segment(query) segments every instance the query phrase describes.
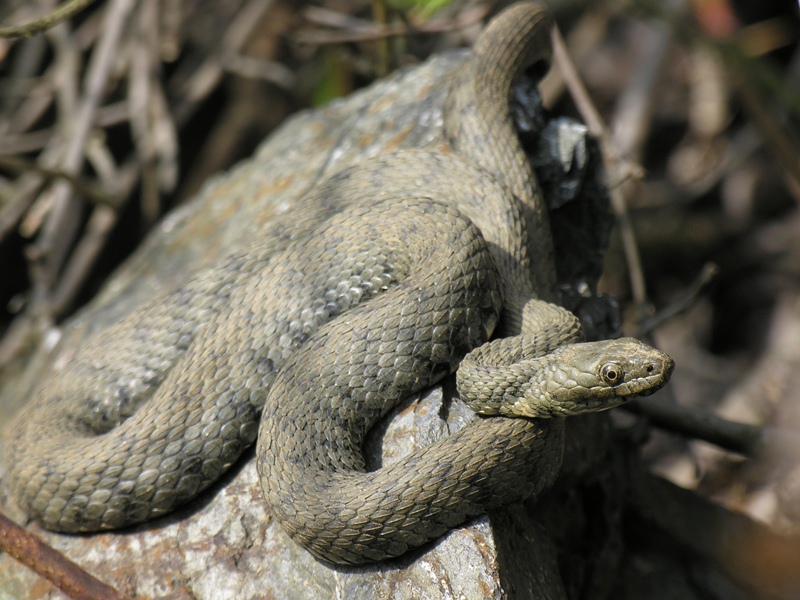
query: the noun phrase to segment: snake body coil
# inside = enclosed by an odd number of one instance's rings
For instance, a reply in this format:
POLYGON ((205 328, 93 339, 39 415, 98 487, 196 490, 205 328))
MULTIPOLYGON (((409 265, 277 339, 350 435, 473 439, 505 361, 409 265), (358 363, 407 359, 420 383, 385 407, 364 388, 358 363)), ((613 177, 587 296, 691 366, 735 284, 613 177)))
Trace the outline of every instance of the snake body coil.
MULTIPOLYGON (((476 64, 470 59, 453 84, 446 127, 459 154, 411 150, 376 158, 338 174, 307 196, 304 209, 276 225, 278 235, 228 258, 91 339, 64 368, 55 372, 14 426, 7 453, 10 486, 21 507, 47 528, 69 532, 121 527, 171 511, 218 478, 258 436, 257 464, 265 497, 286 530, 317 557, 339 563, 355 564, 396 556, 493 507, 530 496, 550 484, 560 464, 564 425, 554 417, 607 408, 664 385, 673 367, 669 357, 632 339, 582 344, 579 324, 571 313, 537 298, 537 291, 548 288, 550 276, 532 278, 535 248, 549 240, 532 179, 505 114, 481 121, 483 99, 471 107, 462 96, 476 64), (455 434, 388 467, 366 474, 361 448, 366 431, 402 399, 452 373, 468 352, 457 378, 462 397, 479 413, 519 417, 477 419, 455 434), (463 158, 464 136, 489 136, 484 149, 513 147, 511 166, 502 155, 482 168, 463 158), (523 173, 507 187, 497 181, 506 173, 523 173), (486 343, 494 330, 510 337, 486 343)), ((520 4, 496 19, 478 43, 485 60, 496 60, 507 101, 509 78, 531 61, 544 57, 550 19, 535 5, 520 4)))

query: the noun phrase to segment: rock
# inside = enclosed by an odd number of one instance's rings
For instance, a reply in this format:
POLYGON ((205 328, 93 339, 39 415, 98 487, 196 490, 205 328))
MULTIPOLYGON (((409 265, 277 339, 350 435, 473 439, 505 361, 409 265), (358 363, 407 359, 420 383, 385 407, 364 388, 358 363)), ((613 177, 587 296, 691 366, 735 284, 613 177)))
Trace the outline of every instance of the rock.
MULTIPOLYGON (((134 597, 159 597, 181 591, 196 599, 258 598, 504 598, 515 589, 517 597, 565 597, 549 544, 536 524, 519 506, 489 520, 487 516, 453 531, 434 544, 392 562, 361 568, 333 568, 320 562, 292 542, 274 520, 262 498, 251 449, 223 479, 185 507, 161 519, 128 530, 84 536, 58 535, 31 525, 31 529, 97 577, 134 597), (533 571, 519 556, 540 556, 533 571), (502 531, 502 549, 494 536, 502 531)), ((41 349, 22 379, 4 390, 5 396, 28 397, 27 386, 44 376, 49 367, 65 360, 89 336, 256 236, 273 217, 294 207, 305 192, 332 174, 363 159, 399 148, 442 146, 442 114, 447 78, 464 55, 456 53, 434 58, 412 70, 402 72, 363 91, 321 109, 296 115, 260 147, 255 156, 208 183, 196 199, 167 216, 134 256, 114 276, 95 300, 66 326, 56 350, 41 349)), ((454 384, 449 380, 417 398, 410 399, 390 418, 388 427, 372 433, 367 450, 373 463, 389 463, 463 426, 474 415, 452 396, 454 384)), ((0 558, 0 589, 13 590, 15 595, 41 599, 59 593, 5 555, 0 558)))

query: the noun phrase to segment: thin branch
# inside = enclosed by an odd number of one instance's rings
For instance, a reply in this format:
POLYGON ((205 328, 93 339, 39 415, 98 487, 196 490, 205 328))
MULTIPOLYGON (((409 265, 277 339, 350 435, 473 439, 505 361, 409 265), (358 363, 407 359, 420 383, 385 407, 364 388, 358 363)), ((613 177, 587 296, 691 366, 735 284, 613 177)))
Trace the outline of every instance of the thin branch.
POLYGON ((125 600, 130 598, 114 588, 102 582, 34 535, 10 520, 0 512, 0 548, 14 558, 50 582, 72 598, 80 600, 125 600))
MULTIPOLYGON (((608 27, 612 15, 609 4, 599 3, 583 13, 578 22, 571 28, 567 38, 567 45, 570 50, 570 55, 574 62, 582 63, 584 59, 598 47, 608 27)), ((538 85, 544 106, 552 108, 565 89, 563 75, 559 69, 550 69, 538 85)))
POLYGON ((665 322, 682 313, 689 309, 695 302, 700 295, 707 289, 716 278, 719 273, 719 267, 713 263, 706 263, 703 267, 700 273, 692 283, 680 296, 680 297, 668 306, 651 317, 642 321, 636 334, 636 337, 644 337, 665 322))
POLYGON ((800 452, 800 434, 789 430, 738 423, 721 418, 704 410, 675 404, 655 398, 638 398, 624 406, 631 412, 644 416, 654 425, 686 437, 703 440, 727 450, 755 458, 761 458, 765 456, 797 456, 800 452))
POLYGON ((31 99, 31 89, 41 80, 37 76, 46 57, 47 51, 47 43, 43 37, 37 37, 25 43, 21 44, 16 56, 7 67, 5 82, 0 91, 0 133, 6 133, 9 129, 17 126, 16 121, 9 118, 12 113, 18 108, 25 108, 31 99))
POLYGON ((268 9, 272 6, 274 0, 249 0, 235 16, 223 35, 217 52, 210 52, 208 57, 194 72, 189 79, 178 92, 180 99, 175 104, 172 111, 174 123, 180 127, 188 121, 201 101, 215 88, 222 77, 224 71, 223 66, 217 57, 239 52, 268 9))
POLYGON ((50 306, 51 313, 54 318, 58 318, 71 309, 80 289, 88 277, 118 220, 119 215, 117 211, 106 206, 98 206, 92 213, 84 233, 66 265, 57 285, 52 294, 50 306))
MULTIPOLYGON (((390 52, 389 41, 387 37, 382 37, 375 40, 374 49, 375 47, 375 59, 376 75, 380 77, 386 76, 389 71, 390 52)), ((385 28, 388 24, 388 12, 387 7, 382 0, 372 0, 372 16, 377 25, 385 28)))
POLYGON ((738 93, 743 105, 766 141, 767 145, 777 157, 788 175, 796 186, 800 187, 800 162, 798 158, 798 149, 786 133, 786 128, 774 114, 774 110, 770 109, 769 104, 754 86, 742 76, 737 88, 738 93))
POLYGON ((0 137, 0 156, 26 154, 39 151, 48 144, 52 137, 53 131, 49 128, 31 132, 18 134, 11 134, 0 137))
MULTIPOLYGON (((51 303, 51 313, 54 318, 59 318, 72 308, 76 297, 87 279, 115 226, 120 215, 118 211, 98 205, 92 213, 83 235, 66 263, 59 281, 52 294, 51 303)), ((113 185, 120 198, 128 198, 136 184, 141 178, 142 163, 134 157, 118 168, 113 163, 110 151, 102 144, 91 144, 88 149, 88 156, 93 166, 102 179, 106 179, 108 185, 113 185)))
POLYGON ((347 30, 357 29, 370 26, 372 23, 367 19, 359 18, 347 13, 318 6, 308 6, 302 11, 302 15, 305 20, 317 26, 334 29, 347 30))
POLYGON ((655 528, 679 543, 699 558, 707 560, 720 567, 733 579, 755 593, 754 597, 778 600, 796 600, 800 587, 800 538, 780 535, 742 514, 728 510, 705 499, 695 492, 681 488, 644 470, 641 466, 635 464, 629 469, 630 479, 629 503, 635 514, 645 521, 643 531, 651 532, 655 528))
POLYGON ((37 176, 36 180, 29 179, 14 187, 14 194, 8 194, 8 198, 4 192, 0 197, 0 242, 3 242, 14 230, 33 204, 36 198, 35 193, 39 191, 41 187, 41 180, 37 176))
POLYGON ((19 354, 26 348, 36 348, 41 341, 44 328, 39 326, 29 314, 23 312, 15 317, 6 330, 0 340, 0 368, 4 368, 19 354))
POLYGON ((561 73, 579 112, 589 128, 590 132, 598 141, 605 166, 610 177, 609 192, 612 207, 616 216, 629 272, 632 296, 642 316, 646 301, 646 290, 641 260, 635 235, 624 197, 619 184, 631 176, 640 176, 641 168, 621 159, 614 146, 611 135, 602 118, 593 103, 570 57, 563 38, 558 28, 554 27, 552 37, 554 62, 558 67, 561 73))
MULTIPOLYGON (((86 145, 96 112, 105 91, 113 62, 117 54, 116 50, 135 0, 113 0, 106 7, 101 35, 93 51, 87 70, 84 94, 72 117, 68 140, 61 163, 62 170, 68 173, 77 173, 82 164, 86 145)), ((53 188, 54 207, 37 242, 37 251, 44 261, 34 265, 35 280, 33 301, 39 309, 47 305, 52 288, 57 280, 57 274, 67 254, 67 247, 72 244, 76 228, 71 225, 71 218, 80 212, 68 186, 57 183, 53 188)))
MULTIPOLYGON (((371 23, 341 31, 307 30, 298 31, 292 36, 292 40, 299 44, 314 45, 321 45, 382 40, 392 37, 404 37, 416 35, 429 35, 461 30, 480 22, 489 12, 491 6, 482 4, 466 10, 457 18, 452 20, 440 20, 428 22, 415 27, 404 24, 391 24, 371 23)), ((315 16, 319 13, 314 11, 315 16)))
MULTIPOLYGON (((52 139, 54 128, 46 128, 26 133, 0 135, 0 156, 25 154, 41 150, 52 139)), ((106 128, 127 121, 129 112, 127 101, 121 100, 98 108, 94 122, 95 126, 99 128, 106 128)))
POLYGON ((134 5, 135 0, 114 0, 105 7, 107 11, 102 26, 102 34, 93 51, 87 70, 84 93, 75 118, 75 123, 70 132, 70 142, 64 155, 64 169, 77 170, 82 164, 85 146, 94 121, 94 117, 105 92, 112 66, 117 56, 117 49, 126 26, 128 17, 134 5))
POLYGON ((0 25, 0 37, 4 38, 23 37, 29 37, 51 28, 61 22, 70 18, 94 2, 96 0, 70 0, 58 6, 54 10, 38 19, 21 25, 0 25))
POLYGON ((146 229, 157 219, 161 210, 161 202, 155 163, 158 149, 153 133, 154 129, 152 104, 154 92, 154 88, 158 87, 157 75, 158 65, 158 43, 157 39, 158 27, 158 6, 153 0, 145 0, 138 6, 137 25, 137 33, 132 41, 132 49, 128 75, 129 87, 129 118, 135 148, 142 165, 142 172, 140 201, 143 223, 146 229))
POLYGON ((670 42, 669 29, 657 25, 649 26, 640 22, 638 26, 645 30, 635 71, 616 101, 614 115, 612 119, 613 127, 612 139, 613 147, 618 155, 638 162, 642 153, 642 147, 646 139, 646 135, 650 128, 656 80, 661 72, 670 42))
POLYGON ((87 199, 97 204, 107 205, 112 207, 116 204, 114 199, 101 191, 97 189, 96 185, 86 181, 79 177, 58 169, 49 168, 30 163, 24 160, 8 156, 0 156, 0 169, 3 169, 19 173, 28 172, 36 173, 50 180, 61 179, 66 181, 79 193, 87 199))
POLYGON ((224 69, 241 77, 252 79, 259 79, 273 83, 286 90, 291 90, 296 86, 297 77, 294 71, 283 64, 276 61, 259 59, 235 53, 225 53, 222 57, 222 64, 224 69))

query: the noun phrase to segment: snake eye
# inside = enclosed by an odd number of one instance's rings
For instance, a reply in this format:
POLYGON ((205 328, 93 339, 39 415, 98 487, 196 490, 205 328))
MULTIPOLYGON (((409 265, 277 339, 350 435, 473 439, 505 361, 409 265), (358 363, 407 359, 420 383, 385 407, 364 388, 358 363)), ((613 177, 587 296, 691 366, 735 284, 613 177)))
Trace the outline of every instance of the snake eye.
POLYGON ((615 385, 621 382, 623 378, 623 372, 619 364, 613 363, 605 363, 600 370, 600 377, 607 385, 615 385))

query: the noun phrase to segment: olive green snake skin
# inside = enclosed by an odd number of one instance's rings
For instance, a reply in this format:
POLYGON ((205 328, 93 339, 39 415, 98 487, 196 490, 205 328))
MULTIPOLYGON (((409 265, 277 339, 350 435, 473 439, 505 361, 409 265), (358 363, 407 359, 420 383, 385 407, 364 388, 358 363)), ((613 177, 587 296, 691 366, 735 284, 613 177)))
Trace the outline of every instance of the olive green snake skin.
POLYGON ((669 378, 673 362, 664 354, 632 339, 581 344, 580 324, 570 312, 537 298, 553 299, 554 281, 547 215, 508 116, 508 96, 512 78, 535 61, 548 61, 550 18, 539 6, 519 3, 493 21, 452 81, 444 120, 452 151, 406 150, 368 160, 337 175, 308 194, 299 210, 276 220, 258 244, 243 249, 89 340, 64 368, 56 369, 13 425, 7 452, 8 484, 21 509, 48 529, 72 533, 122 527, 167 513, 211 484, 258 438, 256 460, 265 498, 288 533, 317 557, 334 563, 357 564, 399 555, 492 508, 537 494, 551 483, 560 467, 564 420, 555 417, 606 409, 661 387, 669 378), (362 453, 363 438, 372 425, 405 398, 457 370, 460 397, 479 413, 500 416, 476 419, 456 433, 389 466, 367 474, 362 453), (493 333, 506 336, 487 343, 493 333))

